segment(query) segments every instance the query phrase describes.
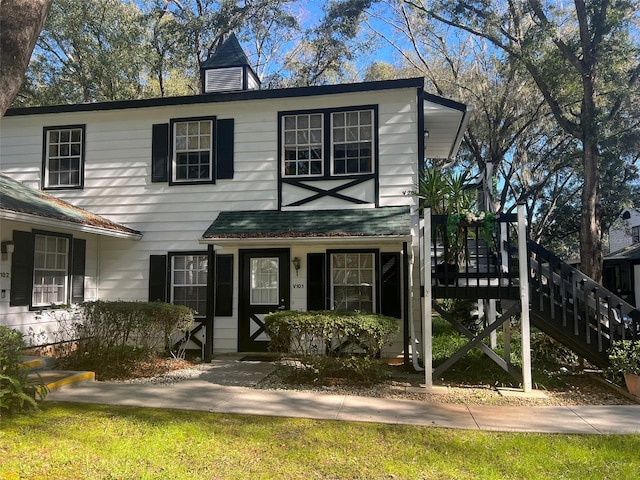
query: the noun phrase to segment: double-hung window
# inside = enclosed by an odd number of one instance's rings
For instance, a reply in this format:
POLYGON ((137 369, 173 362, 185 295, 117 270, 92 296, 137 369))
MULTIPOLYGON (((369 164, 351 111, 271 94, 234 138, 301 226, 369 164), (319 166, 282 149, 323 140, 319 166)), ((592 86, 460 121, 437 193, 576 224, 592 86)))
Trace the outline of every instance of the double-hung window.
POLYGON ((284 125, 283 129, 284 141, 284 171, 286 176, 315 176, 323 174, 323 149, 322 145, 323 135, 323 114, 319 113, 309 114, 287 115, 283 118, 284 125))
POLYGON ((69 283, 69 238, 50 235, 36 234, 34 238, 33 288, 32 293, 32 306, 39 307, 63 304, 67 302, 69 283))
POLYGON ((347 253, 331 253, 331 296, 333 308, 337 310, 345 310, 349 311, 356 310, 373 313, 375 302, 375 253, 368 253, 345 252, 347 253))
POLYGON ((283 114, 281 118, 282 170, 284 177, 321 177, 369 174, 374 173, 375 157, 375 121, 376 115, 374 106, 360 109, 334 109, 319 111, 283 114))
POLYGON ((44 131, 43 154, 43 188, 81 188, 83 183, 84 148, 85 128, 83 124, 78 126, 52 127, 46 127, 44 131))
POLYGON ((172 181, 177 183, 210 182, 214 181, 214 159, 213 146, 214 124, 215 118, 199 119, 178 120, 173 122, 173 146, 172 181))
POLYGON ((369 173, 373 172, 373 113, 370 109, 365 111, 335 112, 331 115, 331 124, 333 155, 333 173, 336 175, 369 173))
POLYGON ((183 305, 188 307, 195 311, 197 317, 204 317, 206 314, 207 290, 207 280, 208 258, 207 254, 179 254, 171 256, 171 302, 175 304, 183 305))

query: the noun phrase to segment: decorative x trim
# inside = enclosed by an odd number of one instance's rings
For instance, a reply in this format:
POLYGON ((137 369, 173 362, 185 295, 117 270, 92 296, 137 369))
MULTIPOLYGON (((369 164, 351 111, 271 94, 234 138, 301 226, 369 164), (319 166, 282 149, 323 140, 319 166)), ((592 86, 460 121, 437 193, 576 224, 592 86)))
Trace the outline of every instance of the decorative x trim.
POLYGON ((356 204, 369 204, 371 202, 340 194, 339 192, 368 181, 372 181, 376 178, 373 174, 356 178, 342 185, 329 189, 324 189, 304 183, 305 180, 295 179, 283 179, 283 184, 291 185, 300 188, 316 193, 316 194, 289 204, 284 206, 298 206, 303 205, 324 197, 331 197, 356 204))

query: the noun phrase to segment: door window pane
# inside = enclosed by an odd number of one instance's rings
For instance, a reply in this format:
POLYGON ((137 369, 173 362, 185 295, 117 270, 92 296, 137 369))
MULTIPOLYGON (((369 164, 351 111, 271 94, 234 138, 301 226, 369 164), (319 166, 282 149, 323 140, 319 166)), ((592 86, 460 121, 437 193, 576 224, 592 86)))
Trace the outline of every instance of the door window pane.
POLYGON ((251 305, 278 305, 280 296, 279 293, 279 259, 276 257, 268 258, 251 258, 251 305))

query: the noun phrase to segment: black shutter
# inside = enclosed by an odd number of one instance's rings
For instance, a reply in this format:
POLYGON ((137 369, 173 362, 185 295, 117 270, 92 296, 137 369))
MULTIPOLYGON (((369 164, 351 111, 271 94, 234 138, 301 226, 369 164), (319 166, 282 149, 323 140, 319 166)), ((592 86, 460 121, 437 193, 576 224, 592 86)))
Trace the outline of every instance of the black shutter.
POLYGON ((325 254, 321 253, 311 253, 307 255, 307 310, 323 310, 327 308, 325 300, 326 294, 326 271, 325 254))
POLYGON ((73 241, 71 267, 72 282, 71 303, 80 303, 84 301, 84 287, 85 269, 86 247, 86 241, 82 239, 74 239, 73 241))
POLYGON ((154 124, 152 128, 152 182, 167 182, 168 180, 169 143, 169 124, 154 124))
POLYGON ((225 254, 223 255, 216 255, 215 300, 215 316, 232 316, 233 304, 233 254, 225 254))
POLYGON ((216 174, 216 179, 232 179, 234 175, 234 119, 225 119, 216 121, 216 153, 217 157, 216 174))
POLYGON ((29 306, 31 302, 31 298, 33 283, 33 257, 34 253, 33 236, 31 232, 13 231, 14 251, 12 255, 11 272, 10 306, 29 306))
POLYGON ((400 253, 381 253, 382 270, 381 301, 381 314, 396 318, 401 318, 402 310, 401 284, 400 253))
POLYGON ((149 301, 156 301, 167 302, 167 255, 151 255, 150 258, 149 281, 149 301))

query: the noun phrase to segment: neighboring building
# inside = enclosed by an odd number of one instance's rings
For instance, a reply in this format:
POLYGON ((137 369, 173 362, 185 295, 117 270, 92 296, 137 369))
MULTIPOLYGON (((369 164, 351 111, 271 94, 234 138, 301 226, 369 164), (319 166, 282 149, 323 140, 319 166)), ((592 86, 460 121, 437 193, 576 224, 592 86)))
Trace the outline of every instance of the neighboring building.
POLYGON ((612 226, 609 230, 609 251, 612 253, 634 244, 640 243, 640 209, 628 209, 623 211, 620 218, 612 226))
POLYGON ((632 305, 639 306, 640 294, 640 209, 629 209, 623 211, 620 219, 609 229, 609 237, 610 253, 604 259, 604 269, 603 282, 604 286, 632 305))
POLYGON ((0 323, 21 329, 33 345, 56 341, 55 315, 43 315, 58 304, 96 299, 160 300, 188 305, 197 311, 198 321, 191 346, 202 349, 208 358, 212 352, 258 351, 267 348, 262 319, 267 312, 279 309, 345 308, 381 312, 398 318, 403 331, 388 353, 402 352, 409 319, 420 314, 418 277, 409 278, 409 262, 419 254, 415 188, 423 158, 450 158, 458 149, 470 110, 468 106, 424 92, 422 78, 263 91, 233 35, 202 68, 203 94, 183 97, 13 109, 0 121, 0 170, 3 190, 14 188, 16 195, 37 196, 41 190, 46 203, 53 206, 58 199, 96 214, 94 224, 40 212, 37 206, 26 206, 18 215, 7 202, 11 195, 2 196, 2 252, 13 242, 13 254, 3 255, 0 323))

